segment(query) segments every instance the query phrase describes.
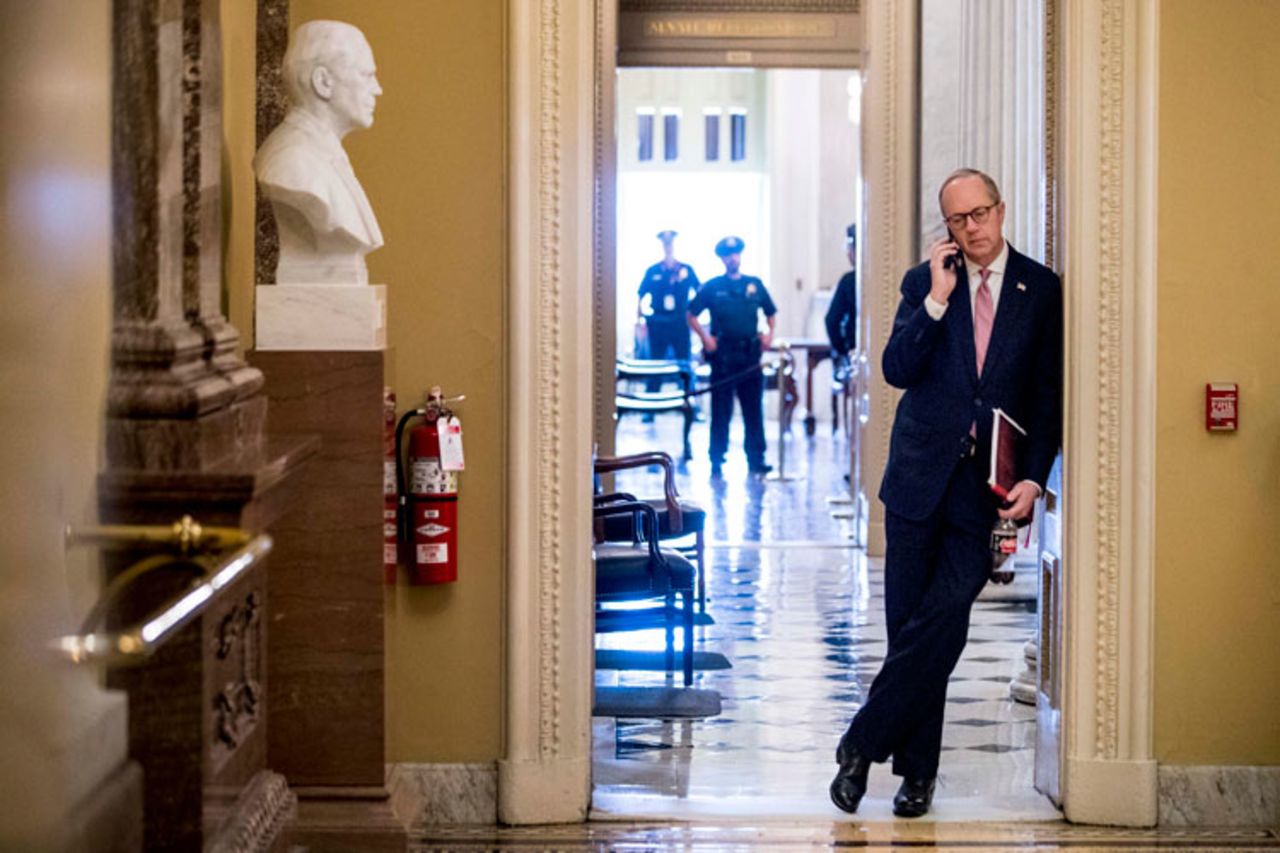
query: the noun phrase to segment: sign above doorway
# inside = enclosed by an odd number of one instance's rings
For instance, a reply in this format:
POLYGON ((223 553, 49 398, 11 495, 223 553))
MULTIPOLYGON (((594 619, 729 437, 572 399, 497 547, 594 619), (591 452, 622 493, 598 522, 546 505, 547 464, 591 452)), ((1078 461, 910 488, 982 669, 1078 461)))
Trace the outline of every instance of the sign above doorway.
POLYGON ((694 0, 676 3, 669 0, 620 0, 618 66, 674 66, 827 67, 860 67, 863 39, 861 0, 694 0))

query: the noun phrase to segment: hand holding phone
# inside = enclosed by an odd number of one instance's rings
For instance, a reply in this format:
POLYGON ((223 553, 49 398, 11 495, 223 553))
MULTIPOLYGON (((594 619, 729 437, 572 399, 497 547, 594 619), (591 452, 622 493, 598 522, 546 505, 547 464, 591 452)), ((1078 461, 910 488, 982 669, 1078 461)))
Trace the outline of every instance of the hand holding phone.
POLYGON ((946 236, 932 247, 930 252, 931 284, 930 296, 934 301, 945 305, 956 285, 961 257, 960 248, 953 239, 948 228, 946 236))
POLYGON ((946 232, 944 239, 944 243, 950 243, 955 245, 954 252, 945 257, 943 262, 944 268, 951 269, 958 269, 962 259, 962 253, 957 242, 951 232, 950 227, 944 224, 944 228, 946 232))

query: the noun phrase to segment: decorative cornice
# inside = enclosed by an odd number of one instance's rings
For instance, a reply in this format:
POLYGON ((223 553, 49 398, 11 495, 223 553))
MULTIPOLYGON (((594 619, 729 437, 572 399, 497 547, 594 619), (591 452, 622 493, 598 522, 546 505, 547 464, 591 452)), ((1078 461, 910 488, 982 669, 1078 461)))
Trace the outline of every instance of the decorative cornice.
POLYGON ((1123 139, 1124 125, 1124 0, 1104 0, 1101 11, 1099 131, 1100 135, 1098 345, 1097 546, 1097 638, 1095 668, 1096 711, 1095 755, 1107 760, 1119 756, 1120 654, 1119 629, 1121 542, 1121 401, 1123 236, 1122 232, 1124 175, 1123 139))
POLYGON ((741 13, 778 14, 813 13, 838 14, 858 14, 861 10, 861 0, 621 0, 619 9, 622 14, 641 13, 741 13))
POLYGON ((561 674, 562 662, 561 629, 563 554, 561 539, 561 523, 564 510, 560 469, 563 452, 561 330, 562 289, 561 174, 562 131, 561 122, 560 0, 542 0, 540 7, 540 56, 538 189, 539 197, 539 311, 538 400, 539 563, 539 735, 538 752, 544 759, 558 756, 561 750, 561 674))

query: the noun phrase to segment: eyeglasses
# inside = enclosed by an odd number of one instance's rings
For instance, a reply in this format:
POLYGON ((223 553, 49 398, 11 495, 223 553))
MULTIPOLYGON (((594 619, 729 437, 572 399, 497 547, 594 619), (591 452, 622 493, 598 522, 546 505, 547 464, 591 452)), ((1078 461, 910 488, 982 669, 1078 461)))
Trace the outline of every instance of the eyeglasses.
POLYGON ((988 218, 991 211, 1000 204, 996 202, 988 205, 977 207, 967 212, 944 216, 944 220, 953 228, 960 228, 964 227, 966 219, 971 218, 975 224, 983 224, 988 218))

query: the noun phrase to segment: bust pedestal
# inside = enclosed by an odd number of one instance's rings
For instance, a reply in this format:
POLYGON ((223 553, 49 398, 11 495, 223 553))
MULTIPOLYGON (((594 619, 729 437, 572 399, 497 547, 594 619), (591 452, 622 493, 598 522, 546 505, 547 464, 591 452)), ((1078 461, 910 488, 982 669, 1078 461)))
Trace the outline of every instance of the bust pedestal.
POLYGON ((256 350, 264 351, 369 351, 386 349, 386 289, 384 285, 350 284, 276 284, 257 286, 256 291, 256 350))
POLYGON ((265 374, 273 431, 317 434, 322 442, 318 458, 305 470, 292 514, 275 527, 270 579, 271 635, 270 709, 268 758, 271 767, 285 776, 298 799, 298 817, 292 828, 291 841, 317 851, 336 849, 404 851, 408 834, 394 813, 386 786, 384 713, 383 424, 384 353, 351 351, 255 352, 248 359, 265 374))

